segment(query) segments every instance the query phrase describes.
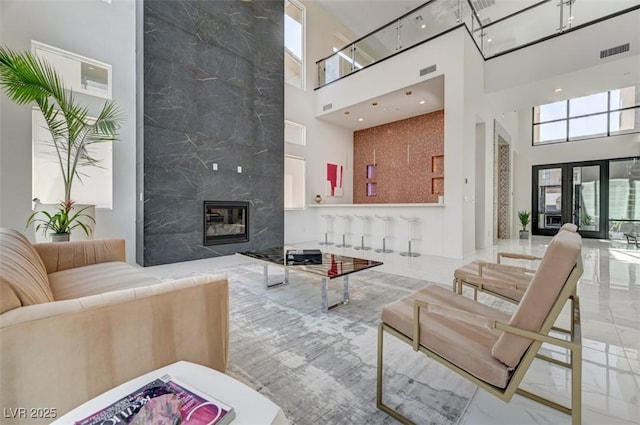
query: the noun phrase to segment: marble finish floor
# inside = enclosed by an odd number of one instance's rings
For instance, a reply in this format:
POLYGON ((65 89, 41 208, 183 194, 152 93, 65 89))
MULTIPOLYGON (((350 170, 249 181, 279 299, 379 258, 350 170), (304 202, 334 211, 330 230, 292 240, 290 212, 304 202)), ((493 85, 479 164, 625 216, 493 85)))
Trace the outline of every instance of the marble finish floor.
MULTIPOLYGON (((582 252, 584 272, 578 288, 581 305, 583 346, 583 425, 640 424, 640 250, 623 242, 584 239, 582 252)), ((509 251, 542 255, 550 237, 533 236, 528 240, 500 240, 497 245, 478 251, 474 257, 463 260, 424 255, 412 258, 400 256, 397 252, 384 254, 330 246, 319 246, 314 242, 294 244, 302 248, 318 248, 325 251, 383 261, 384 265, 376 269, 380 271, 441 283, 450 287, 454 269, 474 259, 494 260, 498 251, 509 251)), ((477 390, 459 424, 465 425, 478 424, 570 424, 569 416, 517 395, 507 404, 481 390, 477 390)), ((565 369, 536 360, 522 382, 525 388, 568 405, 571 383, 570 374, 565 369)), ((151 267, 145 269, 161 277, 181 276, 188 272, 213 272, 247 261, 235 255, 210 259, 151 267)))

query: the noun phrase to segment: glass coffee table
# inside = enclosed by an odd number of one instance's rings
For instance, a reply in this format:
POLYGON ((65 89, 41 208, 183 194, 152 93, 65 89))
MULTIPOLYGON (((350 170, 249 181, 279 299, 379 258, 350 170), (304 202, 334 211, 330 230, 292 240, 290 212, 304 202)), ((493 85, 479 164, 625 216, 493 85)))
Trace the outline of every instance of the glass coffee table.
POLYGON ((287 262, 286 257, 286 251, 299 249, 292 247, 278 247, 261 250, 240 252, 236 254, 262 261, 264 265, 264 288, 267 289, 289 283, 289 270, 293 270, 303 272, 321 277, 322 311, 326 313, 336 308, 349 303, 349 274, 382 265, 382 262, 322 252, 322 263, 287 262), (328 282, 339 277, 343 277, 343 300, 332 305, 328 305, 328 282), (275 265, 284 268, 284 282, 269 283, 268 276, 268 265, 275 265))

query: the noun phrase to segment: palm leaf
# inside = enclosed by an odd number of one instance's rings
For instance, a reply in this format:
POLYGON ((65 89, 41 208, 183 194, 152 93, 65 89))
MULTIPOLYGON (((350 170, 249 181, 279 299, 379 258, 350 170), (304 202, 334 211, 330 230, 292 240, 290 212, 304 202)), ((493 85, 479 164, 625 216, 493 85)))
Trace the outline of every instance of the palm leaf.
POLYGON ((18 53, 0 46, 0 87, 4 88, 9 98, 19 104, 36 103, 41 111, 52 137, 51 147, 58 160, 65 188, 65 200, 70 201, 71 188, 75 177, 80 178, 79 168, 98 165, 99 160, 92 156, 88 147, 93 144, 107 142, 116 140, 118 130, 125 117, 123 111, 112 101, 107 101, 95 120, 90 119, 88 108, 76 104, 73 91, 64 89, 63 81, 48 63, 28 52, 18 53))

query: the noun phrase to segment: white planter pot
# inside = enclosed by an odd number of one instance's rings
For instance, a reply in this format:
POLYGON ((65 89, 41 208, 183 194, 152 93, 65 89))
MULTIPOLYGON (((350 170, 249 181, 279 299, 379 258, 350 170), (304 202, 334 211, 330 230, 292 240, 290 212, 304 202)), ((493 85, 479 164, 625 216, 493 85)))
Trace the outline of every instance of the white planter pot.
MULTIPOLYGON (((93 237, 95 226, 95 222, 87 217, 83 217, 79 220, 86 225, 90 230, 90 234, 88 237, 81 228, 75 228, 72 232, 70 238, 71 241, 75 241, 92 239, 93 237)), ((81 213, 93 218, 95 221, 95 205, 79 204, 74 204, 71 212, 72 214, 86 207, 88 207, 81 213)), ((39 203, 34 205, 34 211, 46 211, 53 215, 59 210, 59 203, 51 204, 47 204, 39 203)), ((35 232, 35 243, 51 242, 50 231, 43 235, 42 228, 39 231, 35 232)), ((35 225, 29 227, 35 230, 35 225)), ((44 216, 40 216, 41 219, 44 216)))
POLYGON ((528 239, 529 237, 529 231, 524 230, 520 230, 519 233, 519 238, 522 239, 528 239))

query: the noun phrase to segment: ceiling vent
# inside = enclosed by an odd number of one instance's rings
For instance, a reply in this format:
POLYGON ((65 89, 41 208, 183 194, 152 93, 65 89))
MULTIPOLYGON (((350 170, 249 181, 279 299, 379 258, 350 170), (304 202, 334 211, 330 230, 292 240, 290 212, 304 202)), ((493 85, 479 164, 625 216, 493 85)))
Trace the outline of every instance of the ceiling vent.
POLYGON ((323 111, 326 111, 332 109, 332 103, 330 103, 323 106, 323 111))
POLYGON ((432 72, 436 71, 436 66, 435 64, 420 70, 419 73, 420 76, 423 76, 432 72))
POLYGON ((628 43, 621 45, 600 51, 600 59, 626 52, 630 51, 630 45, 631 44, 628 43))
POLYGON ((480 11, 496 4, 496 0, 474 0, 476 1, 472 1, 472 5, 476 12, 480 11))

